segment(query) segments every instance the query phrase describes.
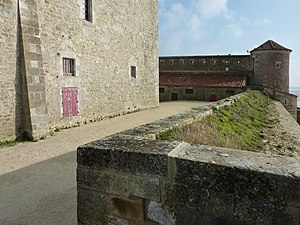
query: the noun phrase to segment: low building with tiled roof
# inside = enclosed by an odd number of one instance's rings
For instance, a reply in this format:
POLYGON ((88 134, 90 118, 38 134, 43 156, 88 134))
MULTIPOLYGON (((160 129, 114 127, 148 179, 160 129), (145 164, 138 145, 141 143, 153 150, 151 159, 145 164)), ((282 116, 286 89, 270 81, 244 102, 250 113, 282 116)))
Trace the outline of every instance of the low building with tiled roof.
POLYGON ((160 101, 183 100, 214 101, 228 97, 235 94, 243 92, 249 88, 261 89, 275 99, 279 100, 294 117, 296 120, 297 114, 297 96, 293 95, 289 93, 289 61, 291 50, 271 40, 269 40, 251 51, 248 55, 220 55, 198 56, 170 56, 160 57, 159 63, 160 101))

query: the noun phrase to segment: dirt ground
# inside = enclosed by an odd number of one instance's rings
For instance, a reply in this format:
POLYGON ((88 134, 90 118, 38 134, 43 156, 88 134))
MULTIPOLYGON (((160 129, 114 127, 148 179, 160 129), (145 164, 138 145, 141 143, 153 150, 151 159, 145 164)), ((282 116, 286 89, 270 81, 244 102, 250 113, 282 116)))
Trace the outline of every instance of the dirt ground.
POLYGON ((76 219, 76 150, 78 146, 104 137, 109 135, 166 117, 188 110, 203 103, 195 102, 173 102, 171 103, 163 103, 157 108, 142 111, 132 114, 113 118, 71 129, 63 130, 48 138, 37 142, 28 142, 19 144, 14 147, 0 148, 0 225, 73 225, 77 224, 76 219))

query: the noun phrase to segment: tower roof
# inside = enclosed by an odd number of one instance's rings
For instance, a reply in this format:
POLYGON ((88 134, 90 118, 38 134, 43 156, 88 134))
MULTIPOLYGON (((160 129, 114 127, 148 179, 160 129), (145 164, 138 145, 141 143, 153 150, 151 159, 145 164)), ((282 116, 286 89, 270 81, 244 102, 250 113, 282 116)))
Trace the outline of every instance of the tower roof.
POLYGON ((252 50, 251 52, 256 51, 260 51, 273 50, 277 50, 292 51, 291 49, 286 48, 283 46, 279 44, 272 40, 269 40, 267 41, 258 47, 252 50))

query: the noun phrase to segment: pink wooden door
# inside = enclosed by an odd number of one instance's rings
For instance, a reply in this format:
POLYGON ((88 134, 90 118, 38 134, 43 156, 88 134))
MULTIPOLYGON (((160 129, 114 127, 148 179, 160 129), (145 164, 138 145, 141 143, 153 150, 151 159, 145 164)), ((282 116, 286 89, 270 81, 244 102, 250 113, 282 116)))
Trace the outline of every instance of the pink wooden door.
POLYGON ((78 89, 73 87, 63 87, 62 90, 62 97, 63 115, 64 117, 68 117, 77 116, 78 114, 78 89))

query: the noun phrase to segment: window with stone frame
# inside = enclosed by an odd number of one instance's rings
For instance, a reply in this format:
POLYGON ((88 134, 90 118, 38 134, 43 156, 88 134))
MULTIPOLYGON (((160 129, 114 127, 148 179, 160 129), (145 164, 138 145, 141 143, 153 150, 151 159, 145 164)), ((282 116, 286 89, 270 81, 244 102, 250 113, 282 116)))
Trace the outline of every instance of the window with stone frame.
POLYGON ((63 75, 66 76, 76 76, 75 59, 73 58, 64 58, 66 57, 62 58, 63 62, 63 75))
POLYGON ((137 74, 137 70, 136 66, 131 66, 131 73, 130 71, 131 75, 132 78, 136 78, 137 74))
POLYGON ((92 8, 92 0, 82 0, 83 10, 83 17, 86 21, 93 22, 92 19, 93 18, 92 11, 93 11, 92 8))
POLYGON ((282 62, 280 61, 276 61, 275 66, 276 64, 276 69, 280 69, 281 67, 282 62))
POLYGON ((185 93, 188 94, 193 94, 194 92, 195 91, 191 88, 187 88, 186 90, 185 88, 185 93))

